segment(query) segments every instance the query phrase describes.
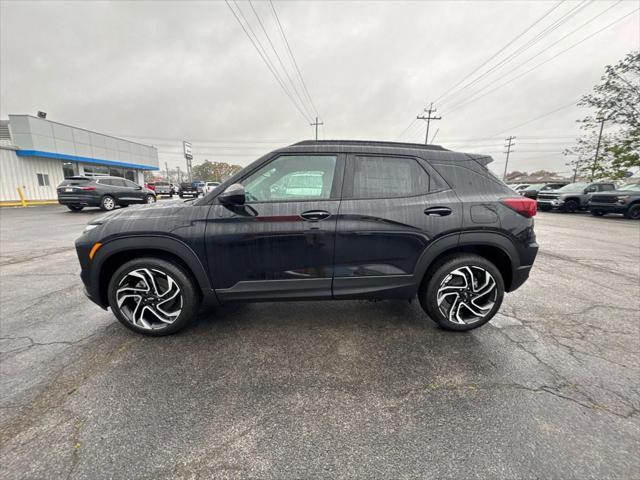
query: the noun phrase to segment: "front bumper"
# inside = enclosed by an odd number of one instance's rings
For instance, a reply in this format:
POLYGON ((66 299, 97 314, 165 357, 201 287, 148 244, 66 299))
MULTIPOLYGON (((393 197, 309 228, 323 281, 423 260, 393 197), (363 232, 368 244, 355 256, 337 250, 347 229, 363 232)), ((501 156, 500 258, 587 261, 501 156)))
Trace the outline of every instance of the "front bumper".
POLYGON ((545 199, 543 200, 539 199, 538 198, 537 203, 538 208, 542 208, 553 209, 561 208, 564 204, 564 201, 561 199, 545 199))

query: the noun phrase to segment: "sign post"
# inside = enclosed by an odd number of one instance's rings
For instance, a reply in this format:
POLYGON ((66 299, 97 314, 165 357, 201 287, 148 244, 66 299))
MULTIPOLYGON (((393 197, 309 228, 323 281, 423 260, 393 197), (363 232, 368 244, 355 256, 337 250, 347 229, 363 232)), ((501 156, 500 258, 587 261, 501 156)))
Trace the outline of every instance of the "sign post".
POLYGON ((183 141, 183 148, 184 156, 186 160, 187 171, 187 175, 190 183, 192 181, 192 162, 193 156, 192 151, 192 147, 191 142, 183 141))

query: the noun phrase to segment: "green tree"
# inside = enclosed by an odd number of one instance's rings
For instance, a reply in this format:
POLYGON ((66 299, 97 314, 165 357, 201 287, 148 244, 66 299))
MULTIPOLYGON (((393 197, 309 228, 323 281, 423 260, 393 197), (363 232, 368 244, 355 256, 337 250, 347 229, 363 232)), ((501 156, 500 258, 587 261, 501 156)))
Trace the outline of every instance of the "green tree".
POLYGON ((640 51, 633 51, 615 65, 607 65, 600 83, 594 86, 593 92, 582 97, 578 105, 591 108, 590 113, 580 121, 582 129, 585 133, 577 140, 575 145, 565 151, 566 155, 571 155, 575 157, 569 164, 578 172, 587 176, 591 179, 611 178, 616 179, 622 178, 628 171, 634 172, 640 170, 640 51), (607 130, 602 136, 597 159, 596 152, 601 121, 607 130))
POLYGON ((192 167, 192 175, 194 179, 205 181, 214 181, 221 182, 225 180, 242 169, 242 167, 238 165, 234 165, 223 162, 212 162, 206 159, 202 164, 196 165, 192 167))

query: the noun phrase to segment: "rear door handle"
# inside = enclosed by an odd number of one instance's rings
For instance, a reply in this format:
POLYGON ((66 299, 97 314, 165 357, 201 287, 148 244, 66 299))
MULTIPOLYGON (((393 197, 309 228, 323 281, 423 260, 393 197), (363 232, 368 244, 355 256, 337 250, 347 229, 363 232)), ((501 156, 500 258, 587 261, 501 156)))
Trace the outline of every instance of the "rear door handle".
POLYGON ((431 216, 447 216, 451 214, 452 210, 447 207, 437 206, 435 207, 431 207, 424 210, 424 214, 431 216))
POLYGON ((311 221, 320 221, 328 218, 332 215, 329 212, 320 210, 311 210, 301 213, 300 216, 301 218, 311 221))

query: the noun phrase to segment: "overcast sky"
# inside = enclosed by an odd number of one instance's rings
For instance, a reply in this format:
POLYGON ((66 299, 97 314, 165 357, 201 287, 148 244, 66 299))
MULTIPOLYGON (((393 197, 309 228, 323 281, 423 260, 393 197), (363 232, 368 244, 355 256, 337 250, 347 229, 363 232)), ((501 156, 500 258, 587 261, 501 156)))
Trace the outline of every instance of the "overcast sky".
MULTIPOLYGON (((504 165, 501 145, 508 134, 518 137, 510 165, 519 170, 549 169, 567 171, 561 151, 578 131, 575 121, 586 113, 581 107, 569 106, 598 82, 606 64, 614 63, 640 44, 638 1, 453 2, 282 2, 273 2, 321 121, 320 138, 395 139, 408 127, 401 140, 424 142, 425 122, 411 120, 434 100, 442 120, 432 122, 430 137, 447 148, 492 153, 496 171, 504 165), (634 10, 630 15, 546 63, 542 63, 634 10), (505 50, 465 81, 465 77, 506 46, 505 50), (519 125, 558 109, 556 113, 519 127, 519 125), (469 86, 478 75, 497 65, 495 69, 469 86)), ((180 139, 192 140, 196 164, 206 158, 244 165, 277 146, 313 137, 313 130, 281 88, 224 2, 203 1, 159 2, 100 2, 0 1, 0 114, 48 112, 49 119, 158 146, 161 164, 183 165, 180 139)), ((256 1, 253 5, 293 81, 297 79, 269 3, 256 1)), ((249 3, 241 0, 237 4, 266 50, 271 48, 249 3)), ((311 116, 316 116, 298 80, 295 85, 311 116)), ((274 54, 270 54, 276 70, 281 68, 274 54)))

